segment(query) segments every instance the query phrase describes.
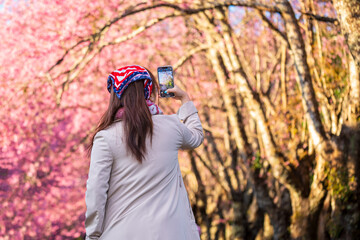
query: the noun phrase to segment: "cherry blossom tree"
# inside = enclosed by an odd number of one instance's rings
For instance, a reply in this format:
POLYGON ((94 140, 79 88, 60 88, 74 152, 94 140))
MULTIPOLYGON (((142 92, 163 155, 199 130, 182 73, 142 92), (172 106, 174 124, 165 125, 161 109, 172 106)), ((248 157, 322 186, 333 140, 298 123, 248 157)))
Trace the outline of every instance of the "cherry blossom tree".
MULTIPOLYGON (((0 192, 2 206, 0 218, 0 236, 6 239, 74 239, 84 237, 85 189, 89 163, 86 153, 86 148, 99 118, 107 106, 106 76, 114 69, 125 64, 140 64, 154 71, 160 65, 173 65, 176 70, 175 80, 177 85, 187 89, 198 108, 205 132, 205 143, 198 149, 180 154, 181 165, 196 219, 202 230, 202 239, 275 239, 328 238, 339 239, 358 235, 359 193, 359 152, 356 147, 360 141, 358 110, 360 101, 355 98, 359 79, 354 79, 351 67, 357 54, 357 45, 349 42, 346 14, 348 10, 336 0, 334 5, 340 14, 339 19, 333 5, 326 1, 236 1, 127 1, 111 0, 89 1, 9 0, 0 2, 0 52, 1 111, 0 192)), ((169 114, 177 112, 178 103, 161 99, 160 106, 169 114)))

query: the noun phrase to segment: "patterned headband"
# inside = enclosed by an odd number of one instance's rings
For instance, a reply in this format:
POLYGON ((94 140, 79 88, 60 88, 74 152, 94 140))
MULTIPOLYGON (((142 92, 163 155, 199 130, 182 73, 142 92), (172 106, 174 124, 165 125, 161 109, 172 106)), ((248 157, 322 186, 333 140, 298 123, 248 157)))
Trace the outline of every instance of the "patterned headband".
POLYGON ((128 65, 130 66, 125 66, 118 69, 110 73, 110 74, 107 80, 107 88, 110 93, 113 85, 113 89, 117 96, 120 100, 122 95, 130 83, 140 80, 144 80, 144 92, 146 100, 150 99, 150 97, 152 90, 152 79, 148 71, 144 68, 140 66, 136 65, 128 65))

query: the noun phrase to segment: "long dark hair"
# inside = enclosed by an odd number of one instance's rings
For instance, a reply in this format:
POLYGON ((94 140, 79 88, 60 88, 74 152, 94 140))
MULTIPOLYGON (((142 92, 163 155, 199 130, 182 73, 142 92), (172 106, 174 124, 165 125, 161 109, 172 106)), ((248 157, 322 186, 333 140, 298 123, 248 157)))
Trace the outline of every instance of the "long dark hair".
MULTIPOLYGON (((150 138, 150 142, 152 142, 153 128, 152 116, 147 105, 144 95, 144 82, 140 80, 130 83, 119 100, 114 91, 112 89, 108 108, 100 119, 99 123, 92 136, 90 144, 88 148, 88 155, 90 155, 92 149, 95 136, 98 132, 107 128, 116 121, 115 117, 118 110, 122 107, 124 108, 124 112, 122 120, 124 123, 124 132, 126 143, 127 151, 131 153, 141 164, 143 160, 146 150, 146 139, 149 134, 150 138)), ((149 73, 153 81, 153 97, 157 98, 157 94, 158 85, 152 73, 148 70, 149 73)))

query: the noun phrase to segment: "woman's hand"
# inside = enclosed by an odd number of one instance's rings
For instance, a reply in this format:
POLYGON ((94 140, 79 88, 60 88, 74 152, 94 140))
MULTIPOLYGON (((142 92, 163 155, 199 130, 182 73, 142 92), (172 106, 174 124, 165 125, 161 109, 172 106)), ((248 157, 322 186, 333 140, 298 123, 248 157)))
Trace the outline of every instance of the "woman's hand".
POLYGON ((176 85, 175 84, 174 88, 167 89, 165 92, 166 93, 174 93, 174 98, 178 100, 181 100, 182 104, 186 103, 186 102, 190 101, 190 99, 187 93, 176 85))

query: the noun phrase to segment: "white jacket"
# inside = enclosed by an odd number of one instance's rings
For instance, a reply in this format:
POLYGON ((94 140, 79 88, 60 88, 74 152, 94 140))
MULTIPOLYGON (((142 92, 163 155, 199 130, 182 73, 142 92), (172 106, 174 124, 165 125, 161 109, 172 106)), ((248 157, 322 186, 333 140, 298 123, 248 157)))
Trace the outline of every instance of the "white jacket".
POLYGON ((126 144, 123 140, 123 123, 119 121, 111 125, 108 129, 98 132, 95 137, 91 157, 89 174, 87 182, 86 201, 87 210, 85 224, 87 239, 122 240, 200 240, 197 228, 180 171, 178 159, 178 150, 196 148, 202 143, 204 137, 200 120, 193 102, 187 102, 180 107, 178 114, 170 115, 152 115, 154 130, 152 146, 147 138, 147 153, 144 160, 141 164, 131 155, 126 152, 126 144))

